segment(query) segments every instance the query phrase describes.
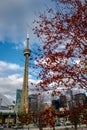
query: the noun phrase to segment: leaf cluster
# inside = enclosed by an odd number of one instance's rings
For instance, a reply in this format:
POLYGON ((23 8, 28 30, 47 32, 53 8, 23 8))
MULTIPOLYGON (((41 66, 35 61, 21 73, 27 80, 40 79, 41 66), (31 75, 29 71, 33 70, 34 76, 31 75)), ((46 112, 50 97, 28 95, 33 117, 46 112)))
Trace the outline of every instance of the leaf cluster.
POLYGON ((86 3, 79 0, 75 1, 75 0, 68 1, 68 0, 63 1, 61 0, 57 1, 57 0, 54 1, 58 4, 56 5, 59 6, 58 2, 60 2, 61 8, 62 8, 62 12, 61 13, 59 9, 55 11, 51 8, 52 9, 47 9, 47 13, 40 14, 39 19, 39 21, 35 20, 34 23, 37 26, 34 28, 34 32, 38 37, 44 44, 43 46, 44 54, 40 54, 42 55, 37 60, 36 59, 38 68, 42 68, 42 69, 39 74, 39 77, 41 78, 41 82, 37 85, 40 86, 46 91, 50 89, 49 85, 53 83, 55 84, 50 88, 52 89, 52 87, 57 91, 57 88, 60 87, 60 84, 67 89, 74 88, 78 86, 81 88, 86 89, 87 85, 87 71, 85 66, 87 63, 87 12, 87 5, 86 3), (69 11, 67 12, 68 8, 68 5, 70 5, 69 11), (63 9, 65 12, 65 9, 67 13, 63 12, 63 9))

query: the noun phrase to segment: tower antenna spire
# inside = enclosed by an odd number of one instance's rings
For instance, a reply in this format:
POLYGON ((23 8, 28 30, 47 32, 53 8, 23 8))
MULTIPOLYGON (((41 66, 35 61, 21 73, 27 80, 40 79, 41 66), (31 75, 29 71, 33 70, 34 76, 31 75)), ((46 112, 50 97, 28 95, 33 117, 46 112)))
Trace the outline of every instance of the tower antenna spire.
POLYGON ((28 50, 29 46, 29 33, 27 33, 26 42, 26 47, 28 50))
POLYGON ((29 27, 29 24, 27 22, 26 26, 27 24, 27 30, 26 28, 27 32, 26 43, 26 48, 29 48, 29 29, 28 31, 29 27))

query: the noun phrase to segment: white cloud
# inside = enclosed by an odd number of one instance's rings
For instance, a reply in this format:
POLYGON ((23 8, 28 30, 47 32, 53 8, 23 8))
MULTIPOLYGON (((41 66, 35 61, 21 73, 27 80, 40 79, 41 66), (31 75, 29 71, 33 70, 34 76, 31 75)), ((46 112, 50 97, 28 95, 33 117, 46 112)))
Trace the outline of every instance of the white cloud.
POLYGON ((16 92, 17 88, 21 88, 22 84, 22 77, 20 77, 16 74, 12 75, 11 77, 11 75, 7 77, 4 77, 0 78, 0 93, 3 93, 1 94, 8 96, 6 97, 11 97, 11 101, 15 100, 16 94, 16 92))
POLYGON ((75 64, 79 64, 80 63, 80 59, 76 59, 75 62, 75 64))
POLYGON ((34 35, 32 31, 33 25, 33 20, 37 18, 39 14, 38 12, 45 10, 47 6, 48 6, 50 7, 52 5, 51 0, 46 1, 42 0, 4 0, 0 0, 0 41, 4 41, 3 42, 8 39, 8 41, 15 43, 16 43, 16 48, 18 44, 18 48, 19 46, 20 48, 19 43, 23 45, 23 41, 24 41, 26 35, 26 31, 28 30, 30 37, 30 43, 36 42, 37 39, 35 35, 34 35), (29 26, 27 28, 27 22, 29 26), (47 5, 46 7, 46 3, 47 5))
MULTIPOLYGON (((23 77, 24 73, 23 75, 24 68, 16 64, 6 62, 2 61, 0 61, 0 93, 1 93, 7 97, 12 101, 16 99, 16 90, 18 89, 22 89, 23 81, 23 77)), ((31 78, 33 77, 29 74, 29 89, 30 90, 29 93, 33 93, 34 91, 35 85, 36 85, 38 81, 37 81, 31 78), (33 88, 33 92, 31 89, 31 88, 33 88), (33 85, 30 84, 31 83, 33 83, 33 85)))
POLYGON ((87 91, 85 89, 77 88, 73 88, 72 91, 73 89, 73 94, 83 93, 87 91))
POLYGON ((22 78, 23 68, 16 64, 6 62, 2 61, 0 61, 0 93, 2 93, 2 94, 7 96, 8 97, 12 97, 10 98, 11 100, 11 101, 15 99, 16 94, 16 90, 17 88, 21 88, 22 84, 22 80, 24 80, 22 78))
POLYGON ((6 62, 2 61, 0 61, 0 72, 3 72, 8 70, 13 71, 18 70, 22 70, 23 68, 16 64, 6 62))

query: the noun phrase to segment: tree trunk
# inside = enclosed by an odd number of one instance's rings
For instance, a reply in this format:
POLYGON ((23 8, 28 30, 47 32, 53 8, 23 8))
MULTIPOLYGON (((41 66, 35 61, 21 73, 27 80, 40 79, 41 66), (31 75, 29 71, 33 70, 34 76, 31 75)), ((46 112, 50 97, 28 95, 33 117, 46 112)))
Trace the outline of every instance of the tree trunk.
POLYGON ((42 126, 39 126, 39 130, 43 130, 42 126))
POLYGON ((75 130, 77 130, 77 123, 75 126, 75 130))
POLYGON ((39 130, 43 130, 42 121, 43 120, 39 118, 39 130))
POLYGON ((53 130, 55 130, 55 126, 54 125, 53 130))

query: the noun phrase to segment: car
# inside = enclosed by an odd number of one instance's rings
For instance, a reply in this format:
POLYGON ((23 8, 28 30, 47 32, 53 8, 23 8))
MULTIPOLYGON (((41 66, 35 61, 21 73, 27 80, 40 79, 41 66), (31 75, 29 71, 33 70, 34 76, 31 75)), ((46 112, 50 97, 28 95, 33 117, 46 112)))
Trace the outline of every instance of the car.
POLYGON ((8 128, 8 124, 6 123, 4 123, 3 126, 4 128, 8 128))
POLYGON ((63 124, 61 122, 57 122, 56 121, 55 126, 61 126, 63 124))
POLYGON ((15 126, 12 128, 17 129, 23 129, 23 126, 15 126))
POLYGON ((71 125, 73 124, 69 121, 67 121, 63 124, 67 126, 69 125, 71 125))
POLYGON ((3 130, 4 129, 3 125, 0 125, 0 130, 3 130))

